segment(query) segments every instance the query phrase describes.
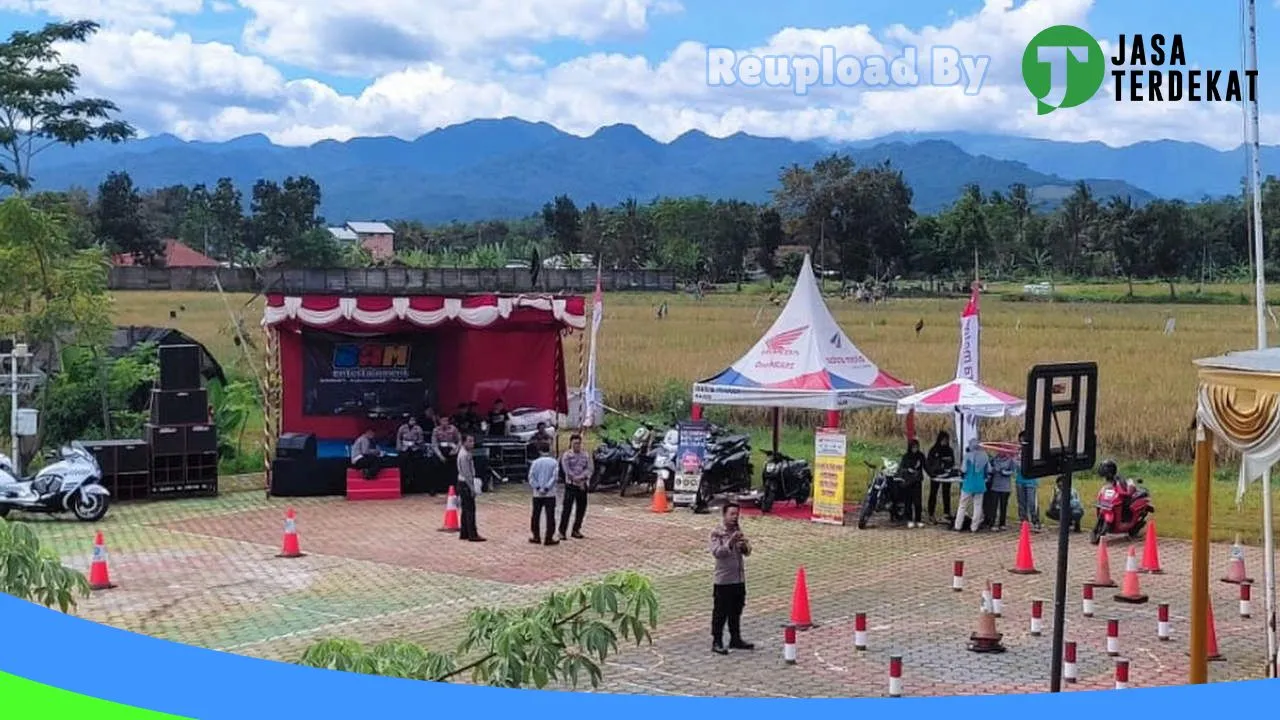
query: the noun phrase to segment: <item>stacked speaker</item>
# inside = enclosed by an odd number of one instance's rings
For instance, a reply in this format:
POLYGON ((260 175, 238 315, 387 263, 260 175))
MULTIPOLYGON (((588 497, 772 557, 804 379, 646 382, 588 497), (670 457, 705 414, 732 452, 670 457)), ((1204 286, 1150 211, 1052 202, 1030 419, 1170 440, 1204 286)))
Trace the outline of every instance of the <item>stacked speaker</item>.
MULTIPOLYGON (((319 470, 317 440, 313 434, 295 433, 285 433, 278 438, 275 455, 272 464, 270 493, 282 497, 299 497, 325 493, 317 492, 318 486, 324 485, 318 481, 319 470)), ((339 474, 345 482, 345 471, 346 461, 344 457, 341 461, 342 469, 339 474)), ((341 489, 345 491, 345 483, 341 489)))
POLYGON ((149 448, 142 439, 126 439, 122 440, 88 441, 84 443, 85 447, 97 459, 103 475, 102 482, 116 501, 145 499, 148 495, 151 483, 149 448))
POLYGON ((210 423, 208 395, 201 382, 201 347, 194 345, 172 345, 159 347, 159 381, 150 398, 150 421, 144 429, 151 456, 151 481, 149 491, 151 497, 187 497, 216 495, 218 480, 218 444, 216 428, 210 423))

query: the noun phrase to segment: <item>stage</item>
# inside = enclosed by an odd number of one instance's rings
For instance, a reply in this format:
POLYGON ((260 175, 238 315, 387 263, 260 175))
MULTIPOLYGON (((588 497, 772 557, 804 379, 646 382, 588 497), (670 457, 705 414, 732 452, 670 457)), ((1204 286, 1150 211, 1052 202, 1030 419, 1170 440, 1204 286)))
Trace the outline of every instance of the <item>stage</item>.
MULTIPOLYGON (((278 407, 269 409, 277 419, 277 435, 307 436, 311 440, 292 450, 275 452, 269 493, 282 496, 343 495, 351 444, 365 429, 373 429, 378 444, 393 463, 401 463, 394 455, 395 433, 409 416, 421 418, 429 405, 441 416, 454 414, 460 403, 476 403, 478 415, 485 416, 496 399, 502 399, 508 409, 535 408, 567 413, 568 407, 563 337, 586 327, 583 297, 478 295, 466 297, 365 295, 356 297, 322 295, 290 296, 268 295, 263 325, 272 336, 279 387, 278 407)), ((493 466, 498 477, 523 480, 521 464, 513 462, 525 445, 514 438, 477 438, 476 467, 489 480, 493 466)))

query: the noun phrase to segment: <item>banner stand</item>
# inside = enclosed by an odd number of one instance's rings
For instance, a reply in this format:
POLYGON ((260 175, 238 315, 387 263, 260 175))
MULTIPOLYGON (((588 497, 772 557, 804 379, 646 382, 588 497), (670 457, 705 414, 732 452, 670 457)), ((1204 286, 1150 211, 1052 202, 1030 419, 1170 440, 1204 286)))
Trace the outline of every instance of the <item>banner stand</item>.
POLYGON ((845 525, 845 483, 847 452, 847 439, 843 431, 832 428, 822 428, 815 431, 815 477, 811 521, 824 524, 845 525))

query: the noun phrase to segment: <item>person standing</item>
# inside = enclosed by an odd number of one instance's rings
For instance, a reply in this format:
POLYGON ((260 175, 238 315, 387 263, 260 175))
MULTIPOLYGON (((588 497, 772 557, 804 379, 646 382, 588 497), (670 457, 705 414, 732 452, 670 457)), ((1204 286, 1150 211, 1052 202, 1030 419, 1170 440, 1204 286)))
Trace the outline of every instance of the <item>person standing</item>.
POLYGON ((436 460, 432 481, 427 489, 433 497, 443 489, 456 482, 457 474, 457 454, 463 441, 462 434, 449 417, 442 417, 431 436, 431 451, 436 460))
POLYGON ((991 489, 994 495, 992 524, 997 531, 1006 531, 1007 513, 1010 496, 1013 490, 1013 477, 1015 470, 1015 465, 1012 456, 1006 452, 1000 452, 991 464, 991 489))
POLYGON ((463 440, 456 457, 457 469, 456 490, 460 503, 460 529, 459 538, 464 541, 475 542, 486 542, 478 533, 476 514, 476 498, 481 492, 480 482, 476 477, 473 459, 471 452, 474 447, 474 436, 467 435, 463 440))
POLYGON ((1034 532, 1041 532, 1042 528, 1038 504, 1038 479, 1024 477, 1019 466, 1015 465, 1014 472, 1019 520, 1030 522, 1034 532))
POLYGON ((494 401, 488 417, 488 435, 495 437, 502 437, 506 436, 510 417, 503 400, 499 398, 494 401))
POLYGON ((936 511, 938 497, 941 493, 944 517, 951 515, 951 483, 937 479, 948 475, 953 471, 956 461, 954 450, 950 443, 950 436, 946 431, 940 431, 937 436, 934 445, 930 448, 926 461, 926 471, 930 478, 930 489, 928 503, 928 514, 932 524, 937 524, 936 511))
POLYGON ((922 499, 924 470, 926 462, 926 456, 921 452, 918 440, 912 438, 908 444, 908 449, 901 459, 899 466, 899 472, 904 482, 903 487, 906 494, 907 528, 923 528, 922 516, 923 506, 922 499))
POLYGON ((987 486, 987 474, 989 467, 989 460, 976 439, 970 439, 964 458, 962 487, 954 523, 954 530, 958 531, 962 530, 967 511, 972 511, 971 531, 976 534, 981 528, 984 511, 983 504, 987 486))
POLYGON ((715 562, 713 589, 712 633, 712 651, 719 655, 727 655, 729 650, 754 650, 754 644, 744 641, 741 632, 741 617, 746 603, 745 560, 751 553, 751 547, 741 530, 739 523, 740 508, 736 503, 728 502, 722 508, 722 523, 712 531, 710 538, 710 550, 715 562), (723 630, 728 625, 730 641, 727 649, 723 642, 723 630))
POLYGON ((560 466, 552 456, 549 449, 542 449, 539 457, 529 466, 528 477, 529 483, 533 491, 530 543, 551 546, 560 544, 554 535, 555 528, 556 488, 560 466), (545 534, 540 532, 540 519, 545 513, 545 534))
POLYGON ((569 524, 570 513, 575 513, 571 538, 584 539, 581 530, 587 506, 587 488, 594 469, 591 455, 583 450, 581 434, 574 433, 570 439, 570 449, 563 454, 560 461, 560 467, 565 477, 564 501, 560 516, 559 529, 560 540, 565 540, 569 524))

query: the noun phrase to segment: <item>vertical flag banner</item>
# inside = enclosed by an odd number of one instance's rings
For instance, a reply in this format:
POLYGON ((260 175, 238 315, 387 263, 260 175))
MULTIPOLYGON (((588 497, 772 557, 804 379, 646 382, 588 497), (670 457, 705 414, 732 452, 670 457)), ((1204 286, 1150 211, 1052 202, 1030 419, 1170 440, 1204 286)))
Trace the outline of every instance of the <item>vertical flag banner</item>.
POLYGON ((847 440, 844 432, 834 429, 819 429, 815 436, 815 480, 812 510, 812 522, 844 525, 845 473, 846 472, 847 440))
MULTIPOLYGON (((974 283, 969 301, 962 314, 960 325, 961 329, 960 342, 956 374, 956 379, 966 379, 979 383, 979 343, 980 335, 979 290, 978 284, 974 283)), ((955 439, 962 449, 972 439, 978 439, 978 429, 977 416, 972 414, 965 415, 957 411, 955 415, 955 439)))
POLYGON ((582 427, 594 427, 597 414, 596 409, 599 405, 597 386, 597 337, 603 314, 603 304, 601 274, 601 265, 598 264, 595 288, 593 297, 592 320, 586 384, 581 398, 583 417, 582 427))

